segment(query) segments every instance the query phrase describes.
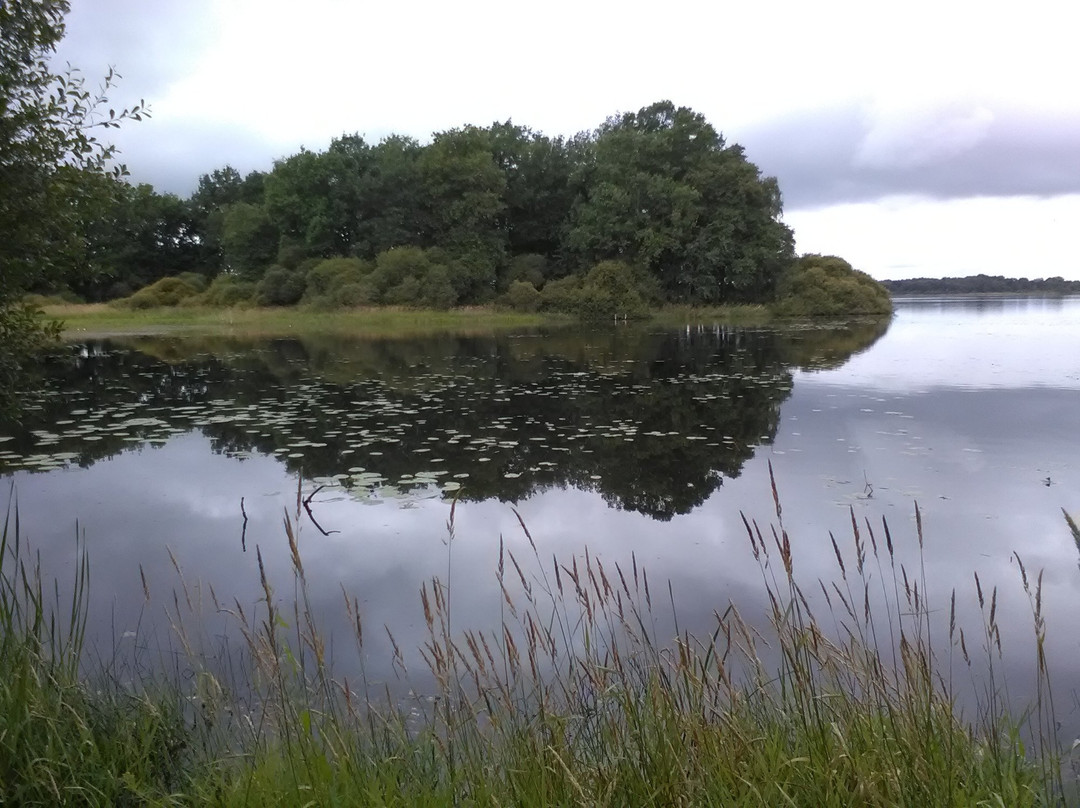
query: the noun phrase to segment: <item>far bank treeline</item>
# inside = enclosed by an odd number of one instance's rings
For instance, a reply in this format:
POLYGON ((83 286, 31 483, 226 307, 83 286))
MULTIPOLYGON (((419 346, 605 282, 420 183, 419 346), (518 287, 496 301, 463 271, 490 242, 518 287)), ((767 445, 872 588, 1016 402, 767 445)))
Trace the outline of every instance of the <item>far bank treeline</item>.
POLYGON ((358 135, 342 136, 321 152, 303 150, 245 178, 229 165, 202 176, 189 199, 109 180, 85 224, 85 259, 64 278, 61 291, 88 302, 128 297, 129 305, 289 305, 302 302, 329 308, 388 303, 439 308, 496 301, 525 311, 545 308, 587 315, 639 314, 658 304, 773 303, 783 291, 832 289, 820 312, 803 301, 788 302, 789 314, 888 312, 886 290, 839 259, 812 256, 796 261, 792 231, 782 222, 781 190, 698 113, 666 101, 607 119, 597 130, 570 138, 551 138, 511 122, 439 132, 426 145, 399 135, 371 144, 358 135))

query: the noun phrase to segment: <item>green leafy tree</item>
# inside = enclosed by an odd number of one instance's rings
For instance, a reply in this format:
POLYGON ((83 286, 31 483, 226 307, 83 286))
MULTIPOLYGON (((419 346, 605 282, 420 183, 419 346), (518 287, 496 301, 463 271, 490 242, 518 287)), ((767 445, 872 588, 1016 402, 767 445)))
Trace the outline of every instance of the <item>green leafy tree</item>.
POLYGON ((432 143, 424 149, 419 159, 419 172, 423 191, 429 241, 425 246, 436 246, 446 250, 456 261, 457 271, 453 273, 453 281, 460 298, 467 301, 482 301, 494 295, 497 271, 505 256, 505 234, 498 225, 506 206, 503 196, 506 186, 506 176, 495 163, 486 133, 475 126, 436 134, 432 143))
POLYGON ((117 76, 111 71, 105 76, 100 94, 91 93, 78 71, 55 74, 48 61, 64 35, 64 18, 70 7, 65 0, 23 0, 0 3, 0 234, 0 393, 0 409, 10 414, 14 412, 14 394, 27 361, 54 336, 56 332, 20 301, 25 291, 61 280, 71 267, 83 260, 85 217, 102 187, 92 179, 104 173, 114 151, 96 140, 93 129, 113 127, 126 118, 139 119, 145 112, 142 104, 118 111, 108 108, 107 94, 117 76))
POLYGON ((419 161, 423 149, 415 139, 395 135, 384 139, 370 150, 368 169, 362 176, 352 253, 359 257, 370 259, 394 247, 426 245, 431 241, 430 230, 422 201, 419 161))
POLYGON ((287 242, 300 246, 311 256, 326 257, 349 255, 357 238, 357 225, 362 205, 362 179, 370 159, 369 148, 360 136, 353 135, 334 140, 327 152, 317 153, 304 150, 275 164, 274 169, 266 178, 265 197, 267 211, 287 242))
POLYGON ((233 166, 227 165, 199 177, 197 188, 187 202, 202 249, 202 261, 207 270, 215 273, 225 267, 223 244, 224 213, 228 206, 241 202, 254 205, 262 205, 264 198, 265 173, 253 170, 244 178, 233 166))
POLYGON ((566 243, 587 263, 616 258, 647 269, 659 282, 667 299, 701 303, 770 299, 778 276, 794 257, 791 232, 780 220, 782 205, 776 180, 761 177, 757 167, 747 161, 740 146, 727 146, 722 136, 699 114, 665 101, 608 120, 586 146, 577 170, 584 192, 573 213, 566 243))
POLYGON ((170 194, 158 194, 150 185, 142 184, 135 186, 117 182, 108 202, 99 206, 98 214, 88 223, 85 264, 76 267, 67 280, 67 286, 85 299, 96 300, 123 296, 163 278, 186 272, 213 274, 215 270, 200 230, 197 216, 187 201, 170 194))
POLYGON ((578 191, 572 181, 574 165, 570 146, 561 138, 553 139, 508 121, 494 124, 484 131, 494 163, 503 173, 505 180, 503 199, 505 205, 497 220, 504 235, 507 250, 513 256, 531 253, 547 256, 557 256, 561 251, 561 241, 578 191))
POLYGON ((223 210, 222 231, 222 245, 226 267, 244 280, 258 280, 268 265, 275 260, 279 250, 280 234, 264 206, 239 202, 228 206, 223 210))

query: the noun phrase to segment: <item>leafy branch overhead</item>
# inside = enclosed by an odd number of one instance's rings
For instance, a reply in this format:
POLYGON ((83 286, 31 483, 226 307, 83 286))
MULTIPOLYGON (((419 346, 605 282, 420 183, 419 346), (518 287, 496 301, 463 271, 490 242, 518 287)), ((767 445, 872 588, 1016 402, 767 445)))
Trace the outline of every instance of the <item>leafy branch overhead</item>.
POLYGON ((55 330, 44 326, 21 301, 26 291, 62 282, 76 268, 88 264, 88 226, 107 209, 125 171, 123 165, 109 166, 116 150, 98 140, 94 130, 114 128, 126 120, 140 120, 149 114, 144 102, 118 110, 109 107, 108 95, 119 76, 110 69, 95 92, 89 89, 81 72, 69 67, 62 73, 54 73, 50 60, 64 34, 64 19, 70 4, 61 0, 0 3, 0 234, 0 332, 7 337, 0 345, 0 414, 10 411, 20 372, 28 357, 53 338, 55 330))

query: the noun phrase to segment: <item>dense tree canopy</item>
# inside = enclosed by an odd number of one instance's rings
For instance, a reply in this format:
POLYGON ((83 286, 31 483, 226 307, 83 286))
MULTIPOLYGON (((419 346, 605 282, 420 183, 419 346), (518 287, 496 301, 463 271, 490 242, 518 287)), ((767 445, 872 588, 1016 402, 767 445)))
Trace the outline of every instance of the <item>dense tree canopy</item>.
MULTIPOLYGON (((255 285, 272 270, 271 288, 301 288, 293 277, 330 258, 355 258, 372 263, 387 251, 402 249, 437 250, 435 275, 405 273, 380 291, 369 284, 337 297, 318 294, 319 301, 395 301, 420 305, 433 298, 467 304, 505 298, 513 284, 519 305, 566 300, 570 290, 574 310, 606 310, 611 300, 581 302, 589 273, 608 260, 627 266, 639 285, 634 297, 698 304, 771 300, 780 275, 793 259, 792 233, 782 222, 781 196, 775 179, 765 177, 699 113, 664 101, 608 119, 596 131, 555 139, 509 121, 437 132, 426 146, 406 137, 390 136, 373 145, 357 134, 336 138, 325 151, 303 150, 277 161, 269 172, 242 176, 228 165, 201 177, 194 195, 183 201, 142 187, 124 192, 88 236, 92 254, 82 278, 68 284, 80 296, 99 299, 184 272, 229 276, 255 285), (576 279, 536 299, 551 280, 576 279)), ((396 258, 381 265, 402 265, 396 258)))
POLYGON ((699 114, 666 101, 607 120, 591 143, 591 158, 581 167, 588 178, 573 213, 568 239, 572 248, 594 260, 619 258, 649 270, 657 278, 669 300, 704 303, 769 299, 778 275, 794 256, 791 232, 780 222, 781 200, 775 179, 762 179, 757 168, 746 160, 740 146, 726 146, 723 137, 699 114))

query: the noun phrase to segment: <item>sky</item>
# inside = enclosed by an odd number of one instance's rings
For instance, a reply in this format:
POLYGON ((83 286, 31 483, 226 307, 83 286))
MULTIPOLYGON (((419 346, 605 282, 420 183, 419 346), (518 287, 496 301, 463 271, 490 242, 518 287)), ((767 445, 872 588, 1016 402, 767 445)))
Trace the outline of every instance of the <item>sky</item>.
POLYGON ((1059 275, 1080 281, 1080 254, 1074 246, 1074 223, 1080 220, 1080 52, 1073 41, 1080 26, 1080 4, 1055 0, 995 3, 940 0, 887 4, 845 0, 671 1, 655 4, 593 0, 551 0, 546 3, 326 0, 75 0, 57 62, 78 67, 93 82, 112 65, 122 77, 109 102, 118 109, 146 99, 153 117, 109 132, 134 180, 186 197, 202 175, 229 163, 244 174, 304 148, 323 151, 334 137, 357 132, 373 143, 394 132, 427 141, 435 131, 509 120, 555 137, 594 129, 609 116, 667 99, 701 113, 767 175, 777 176, 799 251, 840 255, 878 279, 985 274, 1035 278, 1059 275))

